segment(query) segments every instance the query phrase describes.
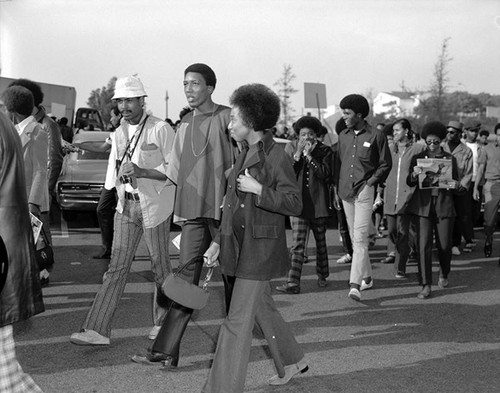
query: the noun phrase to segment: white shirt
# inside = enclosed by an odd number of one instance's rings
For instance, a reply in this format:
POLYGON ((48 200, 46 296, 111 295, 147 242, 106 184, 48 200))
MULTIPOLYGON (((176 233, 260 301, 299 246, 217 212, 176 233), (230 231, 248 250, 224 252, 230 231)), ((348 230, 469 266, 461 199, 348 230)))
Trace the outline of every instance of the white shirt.
POLYGON ((472 150, 473 156, 473 174, 472 179, 473 183, 475 181, 478 165, 477 161, 478 157, 478 145, 475 141, 474 143, 467 142, 464 143, 472 150))

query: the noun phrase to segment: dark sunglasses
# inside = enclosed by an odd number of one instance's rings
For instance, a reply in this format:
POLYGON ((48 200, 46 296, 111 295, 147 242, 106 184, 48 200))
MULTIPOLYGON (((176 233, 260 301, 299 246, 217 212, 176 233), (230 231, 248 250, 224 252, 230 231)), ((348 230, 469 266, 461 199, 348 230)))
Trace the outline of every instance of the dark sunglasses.
POLYGON ((431 141, 426 141, 426 144, 430 146, 431 145, 440 145, 441 141, 433 140, 431 141))

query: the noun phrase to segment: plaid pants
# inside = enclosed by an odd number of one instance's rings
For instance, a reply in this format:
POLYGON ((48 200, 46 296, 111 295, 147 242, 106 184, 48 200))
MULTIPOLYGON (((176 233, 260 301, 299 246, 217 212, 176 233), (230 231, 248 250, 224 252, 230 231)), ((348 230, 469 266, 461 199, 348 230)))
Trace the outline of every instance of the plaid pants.
POLYGON ((295 217, 290 217, 293 236, 293 244, 291 250, 291 268, 288 277, 288 283, 300 284, 300 281, 305 252, 307 235, 310 229, 312 230, 316 244, 316 273, 319 278, 325 278, 329 276, 329 267, 326 240, 327 217, 317 218, 312 220, 295 217))
POLYGON ((16 358, 15 349, 15 345, 13 337, 13 330, 12 325, 7 325, 0 328, 0 392, 17 393, 37 393, 42 391, 39 387, 33 380, 29 374, 24 373, 16 358))

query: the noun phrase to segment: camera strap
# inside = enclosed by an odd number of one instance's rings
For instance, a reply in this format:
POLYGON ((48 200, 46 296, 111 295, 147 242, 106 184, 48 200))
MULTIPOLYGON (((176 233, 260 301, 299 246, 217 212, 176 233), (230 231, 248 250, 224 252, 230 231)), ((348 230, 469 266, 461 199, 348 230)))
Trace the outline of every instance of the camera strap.
POLYGON ((147 118, 150 116, 148 115, 147 115, 144 120, 142 124, 142 126, 138 133, 137 131, 136 131, 133 136, 128 142, 126 146, 123 154, 120 160, 117 160, 116 167, 116 171, 117 175, 126 155, 128 154, 128 155, 131 160, 134 153, 145 126, 147 118), (136 140, 136 142, 131 150, 130 151, 131 145, 134 140, 136 140))

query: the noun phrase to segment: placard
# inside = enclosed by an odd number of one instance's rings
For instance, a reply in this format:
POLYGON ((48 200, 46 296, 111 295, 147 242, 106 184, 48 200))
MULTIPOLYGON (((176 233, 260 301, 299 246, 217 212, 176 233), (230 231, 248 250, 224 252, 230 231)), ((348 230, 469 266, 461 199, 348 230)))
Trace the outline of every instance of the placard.
POLYGON ((428 158, 423 158, 421 159, 417 159, 417 166, 422 167, 422 172, 418 175, 419 185, 419 189, 427 189, 438 188, 445 189, 454 188, 455 182, 452 177, 452 162, 450 159, 428 158))

